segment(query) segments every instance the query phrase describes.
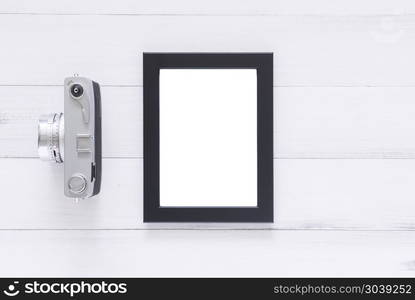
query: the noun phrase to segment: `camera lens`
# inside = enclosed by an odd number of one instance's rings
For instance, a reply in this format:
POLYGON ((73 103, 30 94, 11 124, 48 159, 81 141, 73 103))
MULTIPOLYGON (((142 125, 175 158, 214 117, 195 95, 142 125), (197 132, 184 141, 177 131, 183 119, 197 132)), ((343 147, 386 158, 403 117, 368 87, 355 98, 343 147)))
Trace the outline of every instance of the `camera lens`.
POLYGON ((79 84, 73 84, 72 86, 71 84, 70 90, 71 94, 74 98, 78 98, 82 96, 83 94, 83 87, 79 84))
POLYGON ((53 113, 55 114, 43 115, 39 118, 38 133, 38 154, 41 160, 48 161, 53 161, 57 163, 62 163, 64 160, 64 118, 63 113, 53 113))

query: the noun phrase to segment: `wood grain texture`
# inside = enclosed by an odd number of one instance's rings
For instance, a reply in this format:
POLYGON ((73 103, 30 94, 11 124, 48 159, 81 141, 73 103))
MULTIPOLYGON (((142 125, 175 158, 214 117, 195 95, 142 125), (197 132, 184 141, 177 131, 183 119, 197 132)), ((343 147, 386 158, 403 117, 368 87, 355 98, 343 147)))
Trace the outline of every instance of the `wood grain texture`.
MULTIPOLYGON (((415 216, 412 212, 412 185, 415 167, 411 159, 415 157, 413 95, 415 91, 415 62, 413 58, 415 28, 414 3, 403 0, 392 3, 385 1, 335 1, 321 0, 311 3, 305 0, 244 2, 230 2, 148 1, 137 3, 127 0, 114 3, 109 1, 63 2, 59 4, 44 0, 34 3, 27 1, 4 1, 0 7, 0 34, 5 42, 0 49, 0 64, 5 72, 0 73, 0 151, 1 179, 8 188, 0 205, 0 228, 153 228, 141 223, 142 139, 142 51, 275 51, 275 102, 276 222, 272 228, 338 228, 413 229, 415 216), (62 79, 74 72, 90 77, 103 84, 104 178, 102 195, 76 205, 62 196, 62 169, 36 160, 36 125, 39 114, 62 110, 62 79), (398 160, 380 160, 391 157, 398 160)), ((212 228, 258 228, 253 225, 211 224, 212 228)), ((204 228, 208 225, 195 224, 179 225, 174 223, 171 227, 204 228)), ((160 224, 154 228, 166 228, 171 226, 160 224)))
POLYGON ((86 0, 2 0, 0 6, 0 66, 0 179, 2 190, 0 205, 0 276, 270 276, 414 276, 415 181, 415 107, 413 99, 415 92, 415 2, 411 0, 313 0, 196 0, 106 1, 86 0), (275 136, 275 224, 146 224, 142 222, 142 57, 144 51, 175 52, 274 52, 275 136), (100 196, 77 203, 63 196, 63 167, 41 162, 36 158, 37 120, 40 114, 62 110, 62 80, 74 73, 93 78, 103 86, 103 187, 100 196), (157 229, 192 229, 183 231, 157 229))
POLYGON ((62 0, 58 2, 50 0, 29 1, 25 0, 3 0, 0 9, 0 13, 53 14, 125 14, 129 15, 140 14, 151 14, 208 15, 217 14, 236 15, 250 15, 299 14, 357 14, 361 15, 411 13, 415 12, 415 6, 412 0, 397 0, 393 1, 383 0, 367 0, 363 1, 355 0, 344 1, 340 0, 258 0, 254 1, 246 0, 213 0, 209 1, 199 0, 177 0, 173 1, 165 0, 140 1, 130 0, 119 0, 115 2, 108 0, 62 0))
MULTIPOLYGON (((415 88, 384 87, 380 88, 320 87, 275 87, 274 92, 275 101, 274 146, 274 158, 415 158, 415 140, 412 135, 415 130, 415 107, 413 99, 415 88)), ((63 88, 59 86, 1 86, 0 91, 0 157, 28 157, 37 158, 37 122, 40 114, 63 111, 63 88)), ((102 87, 103 107, 103 155, 108 158, 142 158, 142 87, 102 87)))
POLYGON ((280 86, 415 86, 415 60, 413 60, 415 27, 415 15, 381 16, 324 16, 319 15, 301 16, 184 16, 66 15, 3 15, 0 19, 0 34, 5 42, 0 49, 0 64, 5 72, 0 73, 0 85, 60 85, 65 76, 75 73, 93 78, 103 85, 142 86, 142 52, 160 51, 213 52, 275 52, 274 84, 280 86))
POLYGON ((145 277, 201 277, 205 276, 230 277, 296 277, 359 276, 363 277, 414 276, 415 272, 414 249, 415 232, 384 232, 292 231, 46 231, 33 231, 15 232, 1 231, 0 236, 0 276, 17 277, 145 277))
POLYGON ((363 159, 359 160, 335 159, 276 159, 275 164, 275 224, 250 224, 200 223, 177 224, 173 223, 144 224, 142 217, 142 159, 104 159, 103 170, 102 192, 99 196, 76 203, 63 195, 63 168, 33 159, 0 159, 0 176, 2 180, 3 196, 0 202, 0 229, 126 229, 217 228, 226 229, 235 228, 256 229, 260 228, 277 229, 340 229, 413 230, 415 225, 414 204, 415 191, 412 186, 415 179, 415 160, 385 160, 363 159))
POLYGON ((275 111, 274 146, 276 158, 414 158, 415 142, 414 138, 415 122, 413 116, 415 112, 415 107, 413 99, 415 88, 308 88, 285 88, 279 87, 274 90, 275 111))

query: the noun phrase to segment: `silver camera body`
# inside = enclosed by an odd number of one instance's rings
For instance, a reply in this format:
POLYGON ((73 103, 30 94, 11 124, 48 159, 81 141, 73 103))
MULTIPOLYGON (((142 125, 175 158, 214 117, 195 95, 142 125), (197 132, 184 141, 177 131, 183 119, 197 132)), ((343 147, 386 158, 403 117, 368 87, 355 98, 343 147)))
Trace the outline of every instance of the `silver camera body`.
POLYGON ((101 117, 101 100, 99 84, 87 78, 79 77, 70 77, 65 79, 64 84, 64 113, 55 113, 41 116, 39 120, 38 149, 39 156, 41 160, 50 161, 57 163, 64 163, 64 192, 66 196, 73 198, 87 198, 96 195, 100 192, 102 171, 102 140, 101 117))

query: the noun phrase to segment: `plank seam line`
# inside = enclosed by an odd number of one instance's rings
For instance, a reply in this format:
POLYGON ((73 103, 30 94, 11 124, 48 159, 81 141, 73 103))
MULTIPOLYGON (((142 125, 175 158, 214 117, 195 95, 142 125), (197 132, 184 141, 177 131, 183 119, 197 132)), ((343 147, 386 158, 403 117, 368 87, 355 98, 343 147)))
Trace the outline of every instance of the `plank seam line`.
POLYGON ((2 11, 0 15, 6 15, 51 16, 110 16, 118 17, 116 16, 133 17, 300 17, 323 18, 328 17, 339 18, 347 18, 354 17, 361 18, 366 17, 366 18, 389 17, 411 17, 415 16, 415 13, 368 13, 364 14, 354 13, 303 13, 296 14, 290 13, 260 13, 262 12, 254 13, 178 13, 162 13, 164 12, 156 13, 152 12, 144 13, 86 13, 77 12, 72 13, 48 12, 24 12, 2 11))
MULTIPOLYGON (((385 157, 374 156, 372 157, 368 156, 360 157, 308 157, 304 156, 304 157, 299 156, 297 157, 274 157, 273 160, 415 160, 415 154, 413 157, 412 155, 408 157, 393 157, 389 156, 385 157)), ((142 156, 134 156, 114 157, 116 156, 110 157, 105 157, 104 155, 103 159, 108 160, 143 160, 142 156)), ((32 157, 7 156, 1 157, 0 155, 0 160, 16 159, 23 160, 39 160, 39 158, 34 156, 32 157)))
POLYGON ((319 228, 98 228, 96 229, 86 228, 28 228, 11 228, 7 229, 0 229, 0 232, 11 232, 40 231, 38 232, 47 231, 95 231, 93 232, 100 231, 278 231, 301 232, 310 232, 308 231, 317 232, 415 232, 415 229, 411 228, 389 229, 376 229, 364 228, 360 229, 354 228, 332 228, 334 229, 327 228, 323 229, 319 228))
MULTIPOLYGON (((364 84, 358 85, 360 84, 349 85, 345 84, 343 85, 339 84, 327 85, 309 84, 311 85, 303 84, 292 84, 288 85, 273 85, 273 88, 414 88, 415 84, 403 85, 376 85, 364 84)), ((63 87, 63 84, 1 84, 0 82, 0 87, 63 87)), ((142 88, 144 85, 124 84, 100 84, 101 87, 118 88, 142 88)))

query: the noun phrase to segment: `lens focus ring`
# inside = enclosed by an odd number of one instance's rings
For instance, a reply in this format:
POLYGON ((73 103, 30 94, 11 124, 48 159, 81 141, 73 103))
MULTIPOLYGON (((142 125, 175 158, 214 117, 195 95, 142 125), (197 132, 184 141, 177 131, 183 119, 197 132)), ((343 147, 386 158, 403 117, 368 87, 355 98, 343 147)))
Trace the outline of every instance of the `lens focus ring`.
POLYGON ((40 117, 39 121, 38 134, 38 153, 41 160, 49 161, 53 161, 57 163, 62 163, 64 160, 64 117, 62 113, 56 113, 54 114, 44 115, 40 117))

